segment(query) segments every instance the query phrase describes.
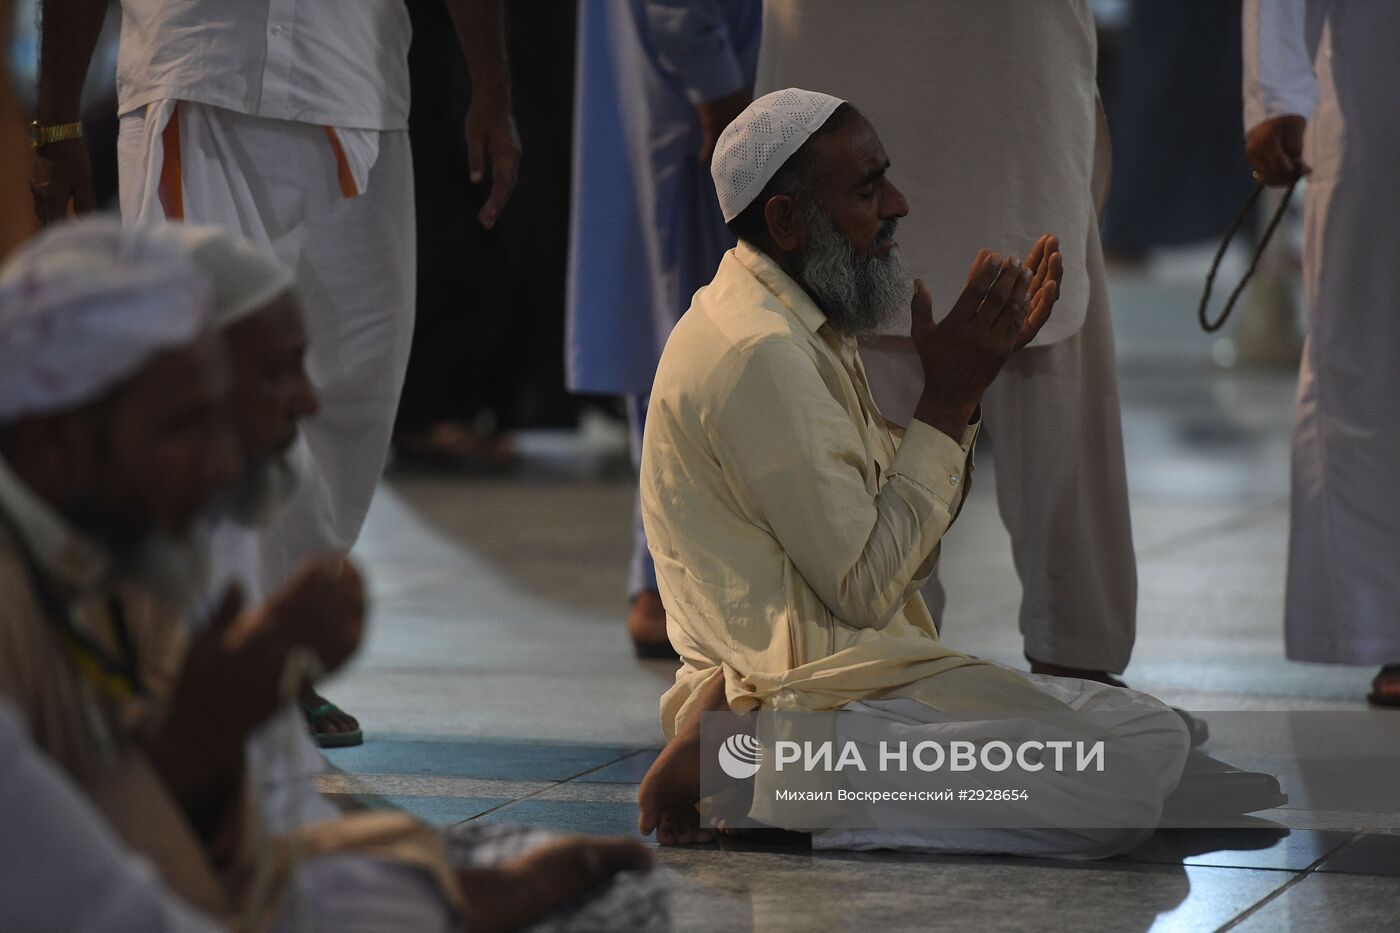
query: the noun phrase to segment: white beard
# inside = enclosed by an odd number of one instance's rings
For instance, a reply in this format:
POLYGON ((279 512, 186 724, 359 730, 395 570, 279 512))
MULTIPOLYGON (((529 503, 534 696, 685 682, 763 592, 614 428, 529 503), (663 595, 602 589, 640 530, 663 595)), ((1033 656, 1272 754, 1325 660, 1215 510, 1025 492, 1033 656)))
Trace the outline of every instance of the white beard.
POLYGON ((280 455, 267 458, 248 466, 244 480, 221 500, 218 511, 242 527, 253 528, 266 524, 282 507, 295 491, 298 481, 297 474, 288 457, 280 455))
MULTIPOLYGON (((907 271, 897 246, 887 257, 858 256, 852 243, 839 232, 822 206, 814 200, 805 209, 811 239, 803 256, 797 280, 825 313, 833 329, 843 336, 857 338, 878 335, 908 307, 913 291, 912 278, 907 271)), ((896 220, 887 222, 874 246, 893 235, 896 220)))
POLYGON ((202 531, 193 531, 182 541, 161 533, 152 533, 125 558, 118 559, 120 573, 164 600, 181 607, 191 606, 203 593, 206 587, 210 568, 207 534, 202 531))

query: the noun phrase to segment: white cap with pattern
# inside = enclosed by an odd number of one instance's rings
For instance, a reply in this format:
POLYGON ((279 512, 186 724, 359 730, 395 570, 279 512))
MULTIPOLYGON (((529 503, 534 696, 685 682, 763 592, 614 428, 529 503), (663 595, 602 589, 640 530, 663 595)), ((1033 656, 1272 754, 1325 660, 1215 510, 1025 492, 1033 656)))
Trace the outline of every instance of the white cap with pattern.
POLYGON ((844 101, 827 94, 796 88, 788 88, 767 94, 753 101, 723 132, 718 139, 712 161, 711 170, 724 220, 730 222, 753 201, 782 166, 826 121, 844 101))
POLYGON ((113 217, 62 222, 45 229, 13 252, 0 269, 0 422, 77 407, 96 398, 137 371, 157 353, 194 340, 206 326, 208 284, 179 244, 156 227, 125 228, 113 217))

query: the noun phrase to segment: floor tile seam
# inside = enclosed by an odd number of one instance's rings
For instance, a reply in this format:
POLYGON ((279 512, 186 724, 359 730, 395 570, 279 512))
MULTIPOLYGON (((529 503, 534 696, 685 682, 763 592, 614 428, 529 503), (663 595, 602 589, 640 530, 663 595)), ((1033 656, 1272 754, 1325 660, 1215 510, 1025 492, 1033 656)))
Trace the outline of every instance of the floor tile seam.
POLYGON ((1340 855, 1345 850, 1369 835, 1393 835, 1393 833, 1378 832, 1371 830, 1359 830, 1346 840, 1342 842, 1328 852, 1323 858, 1319 860, 1313 871, 1320 874, 1333 874, 1345 876, 1379 878, 1392 876, 1384 873, 1365 871, 1347 871, 1343 872, 1331 871, 1325 873, 1321 872, 1321 868, 1329 860, 1340 855))
POLYGON ((1285 494, 1230 513, 1217 520, 1196 528, 1180 532, 1141 548, 1135 549, 1138 562, 1149 561, 1172 555, 1191 542, 1198 543, 1250 528, 1262 523, 1266 519, 1276 517, 1274 513, 1277 508, 1288 504, 1290 498, 1285 494))
MULTIPOLYGON (((499 805, 469 818, 462 823, 480 819, 490 814, 506 810, 525 801, 535 799, 548 792, 569 783, 573 782, 578 778, 621 762, 651 749, 641 749, 627 753, 613 760, 580 772, 568 778, 554 782, 549 786, 535 792, 499 805)), ((568 800, 559 800, 560 803, 568 803, 568 800)))
POLYGON ((352 772, 336 771, 317 776, 330 778, 329 783, 342 785, 330 790, 320 790, 321 781, 317 781, 318 790, 322 793, 458 798, 509 795, 514 800, 515 785, 532 788, 530 794, 538 793, 557 786, 558 779, 471 778, 454 775, 429 775, 399 772, 352 772), (431 793, 403 793, 396 789, 382 787, 389 782, 404 784, 416 784, 433 789, 431 793))
POLYGON ((1320 856, 1290 879, 1273 891, 1217 929, 1214 933, 1225 933, 1236 928, 1251 917, 1314 874, 1321 865, 1340 849, 1350 845, 1363 836, 1365 832, 1357 832, 1337 847, 1320 856))
POLYGON ((1210 862, 1190 861, 1167 861, 1157 862, 1144 860, 1122 863, 1126 865, 1140 865, 1156 867, 1173 867, 1219 869, 1237 870, 1294 874, 1300 873, 1304 869, 1273 865, 1218 864, 1210 862))

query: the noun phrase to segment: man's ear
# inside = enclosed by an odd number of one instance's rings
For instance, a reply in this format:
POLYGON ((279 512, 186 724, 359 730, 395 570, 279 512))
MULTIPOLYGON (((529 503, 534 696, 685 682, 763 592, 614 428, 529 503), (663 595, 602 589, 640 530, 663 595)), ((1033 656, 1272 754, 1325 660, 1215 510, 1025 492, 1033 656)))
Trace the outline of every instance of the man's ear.
POLYGON ((770 197, 764 205, 764 218, 771 241, 778 251, 785 253, 796 251, 800 247, 805 236, 805 228, 801 221, 797 200, 791 195, 782 194, 770 197))

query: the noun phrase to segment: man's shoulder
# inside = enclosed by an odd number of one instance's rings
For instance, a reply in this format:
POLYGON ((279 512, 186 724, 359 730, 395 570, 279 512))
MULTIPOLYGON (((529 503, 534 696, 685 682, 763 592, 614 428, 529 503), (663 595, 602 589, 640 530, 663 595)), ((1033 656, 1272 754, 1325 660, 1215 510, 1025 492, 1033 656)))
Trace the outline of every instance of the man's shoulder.
POLYGON ((660 361, 653 386, 652 399, 672 401, 703 416, 721 407, 741 383, 774 379, 789 381, 806 369, 815 372, 814 353, 794 323, 769 309, 709 302, 704 305, 693 305, 673 332, 660 361))
POLYGON ((727 255, 715 279, 695 293, 690 307, 674 328, 662 358, 662 366, 696 370, 707 375, 726 373, 759 362, 810 357, 808 350, 809 336, 792 314, 772 292, 739 265, 732 253, 727 255))

